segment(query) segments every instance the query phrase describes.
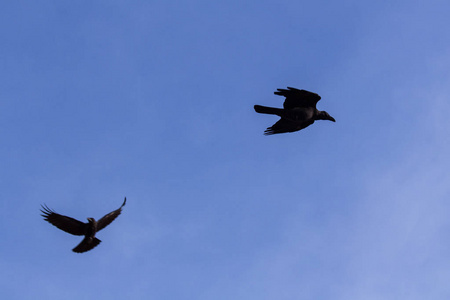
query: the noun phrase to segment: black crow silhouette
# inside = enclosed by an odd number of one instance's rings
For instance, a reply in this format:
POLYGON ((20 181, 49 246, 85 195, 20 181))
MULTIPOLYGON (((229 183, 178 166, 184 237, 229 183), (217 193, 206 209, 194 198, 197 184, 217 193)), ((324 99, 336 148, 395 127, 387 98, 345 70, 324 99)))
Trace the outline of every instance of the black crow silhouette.
POLYGON ((70 217, 58 214, 51 210, 44 204, 41 209, 42 215, 46 221, 47 221, 58 228, 66 232, 74 235, 85 236, 83 240, 72 250, 77 253, 82 253, 90 250, 97 246, 101 241, 95 237, 96 232, 100 231, 107 226, 120 215, 122 208, 126 203, 126 196, 123 203, 117 210, 115 210, 109 213, 97 221, 93 218, 87 218, 88 223, 84 223, 70 217))
POLYGON ((305 128, 314 123, 315 120, 329 120, 335 122, 335 119, 326 112, 317 110, 316 105, 321 98, 318 94, 303 90, 295 89, 297 88, 288 87, 288 89, 278 89, 274 94, 286 97, 283 105, 283 109, 279 108, 275 108, 258 105, 254 106, 255 111, 259 113, 277 115, 282 118, 272 126, 266 129, 264 133, 266 135, 298 131, 305 128))

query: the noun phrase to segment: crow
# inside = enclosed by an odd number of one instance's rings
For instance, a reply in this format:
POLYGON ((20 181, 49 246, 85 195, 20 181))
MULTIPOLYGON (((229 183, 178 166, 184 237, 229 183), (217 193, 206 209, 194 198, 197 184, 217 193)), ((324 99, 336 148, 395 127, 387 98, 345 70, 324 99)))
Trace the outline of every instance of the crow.
POLYGON ((42 215, 46 221, 47 221, 58 228, 70 234, 81 236, 85 236, 83 240, 71 251, 78 253, 82 253, 90 250, 97 246, 101 241, 95 237, 96 232, 100 231, 107 226, 120 215, 122 208, 126 203, 126 196, 123 203, 117 210, 115 210, 109 213, 97 221, 93 218, 87 218, 88 223, 84 223, 73 218, 56 213, 45 205, 41 205, 42 209, 41 208, 42 215))
POLYGON ((319 111, 316 107, 317 102, 322 98, 318 94, 303 90, 290 87, 286 89, 278 89, 274 94, 286 97, 283 105, 283 109, 263 106, 259 105, 255 105, 254 108, 257 113, 278 115, 281 119, 273 125, 265 130, 264 134, 269 135, 281 133, 292 132, 298 131, 307 127, 312 124, 317 120, 329 120, 335 122, 334 118, 324 111, 319 111))

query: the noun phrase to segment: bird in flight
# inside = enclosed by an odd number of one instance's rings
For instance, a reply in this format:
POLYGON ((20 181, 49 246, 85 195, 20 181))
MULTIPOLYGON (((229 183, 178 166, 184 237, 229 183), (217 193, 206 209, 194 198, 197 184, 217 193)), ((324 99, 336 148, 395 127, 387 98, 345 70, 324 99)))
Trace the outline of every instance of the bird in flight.
POLYGON ((101 241, 95 237, 96 232, 100 231, 107 226, 120 215, 122 208, 126 203, 126 196, 123 203, 118 209, 107 214, 97 221, 93 218, 87 218, 88 223, 84 223, 73 218, 56 213, 50 209, 44 204, 41 209, 42 215, 46 221, 47 221, 58 228, 68 233, 75 235, 82 236, 84 235, 84 239, 72 250, 77 253, 82 253, 90 250, 97 246, 101 241))
POLYGON ((317 102, 322 98, 318 94, 303 90, 290 87, 286 89, 279 89, 273 94, 284 96, 285 100, 283 105, 283 109, 263 106, 259 105, 255 105, 254 108, 257 113, 277 115, 282 118, 273 125, 265 130, 264 134, 269 135, 281 133, 292 132, 298 131, 307 127, 312 124, 317 120, 329 120, 335 122, 334 118, 324 111, 319 111, 316 107, 317 102))

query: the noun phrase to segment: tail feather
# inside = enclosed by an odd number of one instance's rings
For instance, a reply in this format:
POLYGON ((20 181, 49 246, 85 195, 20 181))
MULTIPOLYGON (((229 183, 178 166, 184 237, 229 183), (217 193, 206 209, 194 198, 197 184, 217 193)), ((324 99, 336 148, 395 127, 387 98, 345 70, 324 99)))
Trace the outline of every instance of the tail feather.
POLYGON ((254 105, 254 108, 257 113, 270 114, 274 115, 278 115, 280 116, 283 110, 284 109, 269 107, 258 105, 254 105))
POLYGON ((95 237, 86 237, 71 251, 78 253, 82 253, 90 250, 96 247, 101 241, 95 237))

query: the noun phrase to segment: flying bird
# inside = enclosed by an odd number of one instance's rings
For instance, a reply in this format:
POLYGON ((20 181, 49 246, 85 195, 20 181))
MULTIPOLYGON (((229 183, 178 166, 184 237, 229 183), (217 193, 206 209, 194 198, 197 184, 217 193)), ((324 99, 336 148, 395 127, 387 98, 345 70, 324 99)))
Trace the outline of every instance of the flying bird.
POLYGON ((316 107, 317 102, 322 98, 318 94, 303 90, 290 87, 286 89, 278 89, 273 94, 284 96, 285 100, 283 105, 283 109, 263 106, 259 105, 254 106, 255 111, 259 113, 277 115, 282 118, 273 125, 265 130, 264 134, 269 135, 281 133, 292 132, 298 131, 307 127, 312 124, 317 120, 329 120, 335 122, 334 118, 324 111, 319 111, 316 107))
POLYGON ((58 228, 68 233, 75 235, 82 236, 84 235, 84 239, 71 251, 78 253, 82 253, 90 250, 97 246, 101 241, 95 237, 96 232, 100 231, 107 226, 120 215, 122 208, 126 203, 126 196, 123 203, 118 209, 107 214, 97 221, 93 218, 87 218, 88 223, 84 223, 73 218, 56 213, 50 209, 44 204, 41 209, 42 215, 46 221, 47 221, 58 228))

